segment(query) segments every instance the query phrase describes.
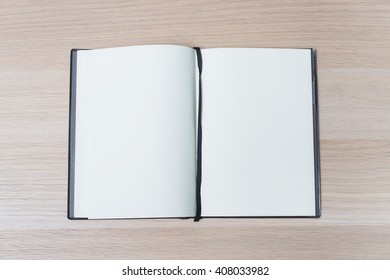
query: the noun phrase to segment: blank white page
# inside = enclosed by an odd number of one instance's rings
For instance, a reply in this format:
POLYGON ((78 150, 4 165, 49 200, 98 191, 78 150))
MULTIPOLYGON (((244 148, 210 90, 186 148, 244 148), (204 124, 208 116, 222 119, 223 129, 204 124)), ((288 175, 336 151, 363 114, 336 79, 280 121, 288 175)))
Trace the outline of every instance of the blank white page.
POLYGON ((311 62, 311 49, 206 49, 202 51, 203 61, 202 81, 203 85, 203 146, 202 212, 202 216, 315 216, 315 186, 314 163, 312 95, 311 62))
POLYGON ((75 217, 102 218, 130 218, 185 217, 194 216, 195 212, 195 69, 195 54, 194 49, 180 46, 139 46, 81 51, 77 52, 77 70, 75 164, 75 217))

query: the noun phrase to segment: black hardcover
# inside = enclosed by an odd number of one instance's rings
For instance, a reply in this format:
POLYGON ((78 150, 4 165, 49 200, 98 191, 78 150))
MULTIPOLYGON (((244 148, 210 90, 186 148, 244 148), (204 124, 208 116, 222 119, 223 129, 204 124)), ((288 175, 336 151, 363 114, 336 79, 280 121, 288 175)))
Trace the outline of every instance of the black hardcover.
POLYGON ((313 98, 312 96, 313 104, 313 132, 314 150, 315 184, 315 196, 316 212, 315 217, 321 217, 321 197, 320 192, 321 186, 320 188, 321 183, 320 176, 320 157, 319 134, 319 124, 318 101, 318 90, 317 67, 317 53, 316 49, 312 48, 311 50, 312 60, 311 58, 312 64, 312 90, 313 98))
POLYGON ((76 112, 76 93, 77 71, 77 49, 72 49, 70 56, 70 87, 69 110, 69 130, 68 134, 69 138, 68 147, 68 190, 67 217, 72 220, 79 219, 88 219, 84 217, 74 217, 74 192, 75 184, 74 180, 75 166, 75 136, 76 128, 75 130, 76 112))

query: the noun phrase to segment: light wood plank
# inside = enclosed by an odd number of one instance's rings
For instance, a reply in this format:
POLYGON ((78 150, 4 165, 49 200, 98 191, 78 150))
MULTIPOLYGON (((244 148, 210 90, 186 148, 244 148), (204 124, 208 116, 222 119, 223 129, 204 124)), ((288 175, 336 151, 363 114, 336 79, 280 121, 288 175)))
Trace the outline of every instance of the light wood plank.
POLYGON ((350 0, 298 1, 279 0, 273 1, 156 1, 77 1, 73 0, 37 1, 17 1, 3 0, 0 6, 0 258, 33 259, 154 259, 227 258, 252 259, 349 259, 390 258, 390 1, 354 1, 350 0), (156 220, 72 221, 66 220, 68 110, 69 84, 69 52, 71 48, 92 48, 161 43, 206 47, 316 47, 318 52, 323 216, 319 219, 206 219, 196 224, 189 220, 156 220))

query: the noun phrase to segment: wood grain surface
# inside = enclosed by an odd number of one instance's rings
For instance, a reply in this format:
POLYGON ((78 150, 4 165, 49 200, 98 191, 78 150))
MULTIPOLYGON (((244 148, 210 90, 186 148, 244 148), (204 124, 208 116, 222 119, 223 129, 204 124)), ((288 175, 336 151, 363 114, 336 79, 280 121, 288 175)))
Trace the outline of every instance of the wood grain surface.
POLYGON ((0 5, 0 258, 9 259, 267 259, 390 259, 390 1, 347 0, 297 1, 278 0, 262 1, 87 1, 53 0, 19 1, 1 0, 0 5), (205 219, 198 223, 187 220, 142 220, 70 221, 66 219, 69 76, 69 53, 71 48, 94 48, 161 43, 206 47, 315 47, 318 51, 319 100, 322 179, 322 217, 318 219, 205 219))

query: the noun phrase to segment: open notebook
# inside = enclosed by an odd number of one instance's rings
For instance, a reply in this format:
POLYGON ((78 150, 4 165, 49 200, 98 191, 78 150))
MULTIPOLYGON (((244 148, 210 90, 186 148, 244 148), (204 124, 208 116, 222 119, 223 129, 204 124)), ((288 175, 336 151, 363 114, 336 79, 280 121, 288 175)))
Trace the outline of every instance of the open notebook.
POLYGON ((202 49, 171 45, 148 45, 90 50, 71 50, 71 75, 68 218, 73 219, 140 218, 199 217, 320 217, 320 194, 316 89, 316 52, 312 49, 223 48, 202 49))

